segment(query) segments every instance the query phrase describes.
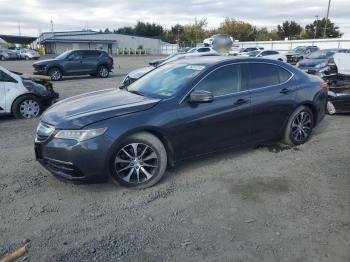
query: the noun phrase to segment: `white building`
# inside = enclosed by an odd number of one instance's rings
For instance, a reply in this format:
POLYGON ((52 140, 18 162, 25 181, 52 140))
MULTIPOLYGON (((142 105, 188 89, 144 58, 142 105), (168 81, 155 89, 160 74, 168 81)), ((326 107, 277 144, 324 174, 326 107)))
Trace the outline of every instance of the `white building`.
POLYGON ((92 31, 67 31, 65 32, 43 32, 38 38, 36 44, 45 48, 46 53, 58 54, 71 49, 96 49, 103 50, 111 54, 115 54, 122 49, 142 49, 147 50, 147 53, 152 54, 160 54, 163 42, 159 38, 154 38, 131 35, 116 33, 107 33, 92 31))

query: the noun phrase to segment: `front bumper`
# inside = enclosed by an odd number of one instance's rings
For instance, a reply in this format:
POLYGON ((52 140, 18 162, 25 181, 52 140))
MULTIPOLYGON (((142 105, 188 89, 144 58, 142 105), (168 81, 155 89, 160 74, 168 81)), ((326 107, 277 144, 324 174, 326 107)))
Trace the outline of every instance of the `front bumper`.
POLYGON ((111 141, 104 135, 81 142, 77 142, 73 140, 50 138, 44 141, 39 141, 37 136, 34 146, 36 160, 47 170, 60 179, 77 183, 90 183, 103 182, 107 180, 109 171, 108 164, 108 149, 111 145, 111 141))
POLYGON ((33 74, 36 75, 47 75, 47 66, 34 66, 34 70, 33 74))

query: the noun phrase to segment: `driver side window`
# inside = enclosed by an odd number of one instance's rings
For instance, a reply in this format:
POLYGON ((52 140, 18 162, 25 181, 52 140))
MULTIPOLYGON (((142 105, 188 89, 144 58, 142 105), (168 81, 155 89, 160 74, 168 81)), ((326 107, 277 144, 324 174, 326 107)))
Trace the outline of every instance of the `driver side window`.
POLYGON ((241 91, 241 69, 240 65, 227 65, 216 69, 207 75, 195 88, 195 90, 207 91, 211 92, 215 96, 219 96, 226 95, 234 93, 241 91))
POLYGON ((69 55, 68 59, 71 60, 81 60, 82 58, 82 52, 74 52, 70 55, 69 55))

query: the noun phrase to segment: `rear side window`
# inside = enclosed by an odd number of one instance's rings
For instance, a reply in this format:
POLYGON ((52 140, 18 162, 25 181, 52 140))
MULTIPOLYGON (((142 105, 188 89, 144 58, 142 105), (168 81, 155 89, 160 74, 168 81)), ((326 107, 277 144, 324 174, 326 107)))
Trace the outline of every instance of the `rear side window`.
POLYGON ((252 63, 244 66, 244 70, 249 72, 245 72, 245 78, 248 78, 246 82, 248 89, 255 89, 275 85, 282 83, 288 80, 292 76, 289 72, 282 68, 278 66, 270 64, 260 63, 252 63))
POLYGON ((95 59, 99 57, 100 55, 100 53, 96 51, 84 51, 83 56, 83 58, 88 59, 95 59))
POLYGON ((214 96, 218 96, 230 94, 237 92, 241 90, 241 69, 240 65, 228 65, 219 68, 215 70, 208 75, 196 86, 195 90, 202 90, 212 92, 214 96))

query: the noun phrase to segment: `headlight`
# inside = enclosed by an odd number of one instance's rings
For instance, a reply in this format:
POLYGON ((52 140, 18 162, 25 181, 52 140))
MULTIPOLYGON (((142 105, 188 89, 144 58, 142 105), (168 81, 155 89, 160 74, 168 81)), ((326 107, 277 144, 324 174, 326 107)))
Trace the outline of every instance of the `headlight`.
POLYGON ((296 63, 296 67, 300 67, 300 63, 298 63, 300 62, 296 63))
POLYGON ((329 64, 327 62, 323 62, 323 63, 318 64, 314 67, 318 68, 322 68, 327 66, 329 64))
POLYGON ((94 138, 103 134, 104 134, 107 129, 108 128, 97 128, 99 129, 81 130, 61 130, 56 133, 55 138, 66 139, 75 140, 79 142, 84 141, 89 139, 94 138))

